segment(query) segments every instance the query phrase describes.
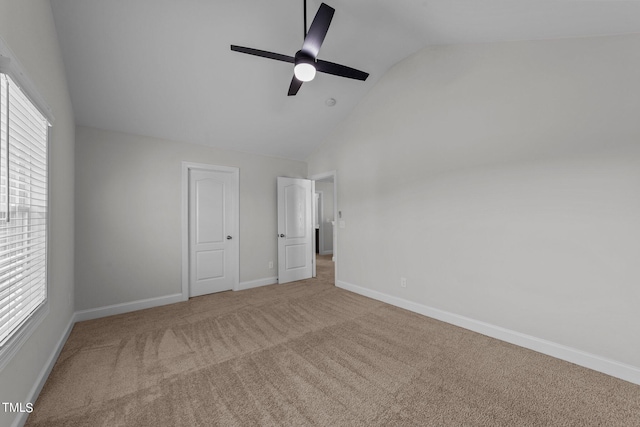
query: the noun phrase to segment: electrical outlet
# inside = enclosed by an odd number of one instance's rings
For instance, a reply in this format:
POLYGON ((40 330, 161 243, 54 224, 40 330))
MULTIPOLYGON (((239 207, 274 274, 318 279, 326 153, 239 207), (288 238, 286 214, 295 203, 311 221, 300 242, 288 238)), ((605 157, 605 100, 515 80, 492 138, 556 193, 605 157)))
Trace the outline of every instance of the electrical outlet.
POLYGON ((404 288, 406 288, 407 284, 407 281, 405 277, 401 277, 400 282, 400 286, 404 288))
POLYGON ((268 268, 271 269, 273 269, 273 261, 270 261, 268 264, 268 268))

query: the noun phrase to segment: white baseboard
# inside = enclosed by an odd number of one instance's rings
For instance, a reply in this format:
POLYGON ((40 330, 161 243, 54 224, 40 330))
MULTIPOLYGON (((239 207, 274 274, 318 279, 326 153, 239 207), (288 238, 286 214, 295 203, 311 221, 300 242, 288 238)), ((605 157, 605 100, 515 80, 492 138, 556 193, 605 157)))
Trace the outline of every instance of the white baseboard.
POLYGON ((337 281, 336 285, 343 289, 380 301, 457 326, 494 338, 548 355, 563 360, 640 385, 640 368, 559 344, 473 319, 386 294, 342 281, 337 281))
MULTIPOLYGON (((183 294, 175 294, 112 305, 79 311, 75 312, 75 322, 95 319, 113 315, 126 313, 184 301, 183 294)), ((271 277, 251 281, 241 282, 235 290, 243 290, 277 283, 277 277, 271 277)))
POLYGON ((146 299, 96 308, 79 311, 75 312, 75 320, 76 322, 89 320, 136 311, 179 302, 184 301, 182 293, 146 299))
MULTIPOLYGON (((65 344, 76 321, 74 313, 71 317, 62 335, 56 344, 50 356, 45 363, 28 395, 23 402, 28 402, 35 403, 50 373, 53 368, 64 345, 65 344)), ((22 412, 17 415, 12 424, 12 427, 20 427, 24 425, 29 415, 27 412, 22 412)))
POLYGON ((320 255, 333 255, 333 250, 326 250, 324 251, 320 251, 320 255))
POLYGON ((278 283, 278 277, 269 277, 267 278, 259 279, 250 281, 240 282, 236 290, 237 291, 249 289, 278 283))

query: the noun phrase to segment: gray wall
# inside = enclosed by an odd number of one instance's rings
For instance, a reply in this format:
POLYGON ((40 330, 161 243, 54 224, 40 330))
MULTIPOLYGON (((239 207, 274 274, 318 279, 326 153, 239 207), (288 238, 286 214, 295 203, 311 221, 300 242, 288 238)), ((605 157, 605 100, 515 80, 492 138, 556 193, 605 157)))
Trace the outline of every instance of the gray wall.
POLYGON ((346 227, 339 230, 339 280, 640 367, 640 309, 640 120, 640 35, 628 36, 427 48, 398 64, 385 75, 351 115, 309 160, 309 174, 337 169, 339 205, 346 227), (400 276, 407 277, 407 288, 400 288, 400 276))
POLYGON ((191 144, 83 127, 78 127, 76 153, 76 310, 82 310, 181 293, 181 161, 240 167, 240 282, 276 277, 278 271, 267 268, 270 260, 277 266, 277 239, 276 176, 306 177, 307 166, 304 162, 217 149, 191 144))
MULTIPOLYGON (((72 316, 73 271, 74 253, 74 132, 73 115, 49 1, 45 0, 16 1, 0 0, 0 36, 14 53, 39 92, 52 110, 55 120, 51 133, 50 158, 50 184, 49 299, 50 313, 10 362, 0 373, 0 402, 25 402, 41 371, 54 350, 72 316)), ((15 416, 0 410, 0 426, 11 425, 15 416)))

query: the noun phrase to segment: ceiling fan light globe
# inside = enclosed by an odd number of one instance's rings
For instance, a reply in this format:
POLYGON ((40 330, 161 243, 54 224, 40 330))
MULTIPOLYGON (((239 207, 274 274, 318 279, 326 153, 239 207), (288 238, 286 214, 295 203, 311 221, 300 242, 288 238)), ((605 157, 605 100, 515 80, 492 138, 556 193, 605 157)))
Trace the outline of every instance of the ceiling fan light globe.
POLYGON ((302 62, 295 65, 294 70, 294 74, 297 79, 303 82, 307 82, 313 80, 316 74, 316 69, 311 63, 302 62))

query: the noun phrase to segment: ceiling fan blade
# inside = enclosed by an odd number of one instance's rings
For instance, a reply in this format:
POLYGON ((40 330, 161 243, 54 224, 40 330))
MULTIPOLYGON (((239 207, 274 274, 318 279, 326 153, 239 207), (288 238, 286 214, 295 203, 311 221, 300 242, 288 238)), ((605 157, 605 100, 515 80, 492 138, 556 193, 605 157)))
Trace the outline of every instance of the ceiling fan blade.
POLYGON ((329 27, 335 11, 336 10, 322 2, 316 14, 304 40, 301 51, 315 58, 316 58, 327 33, 329 27))
POLYGON ((302 86, 303 82, 297 79, 294 74, 292 79, 288 93, 288 96, 295 96, 300 88, 302 86))
POLYGON ((365 81, 369 75, 368 73, 349 67, 342 65, 326 61, 321 60, 317 60, 316 65, 316 70, 320 72, 353 79, 365 81))
POLYGON ((242 53, 253 55, 285 62, 294 63, 295 59, 294 57, 276 53, 266 51, 262 50, 245 47, 233 45, 231 45, 231 50, 242 53))

